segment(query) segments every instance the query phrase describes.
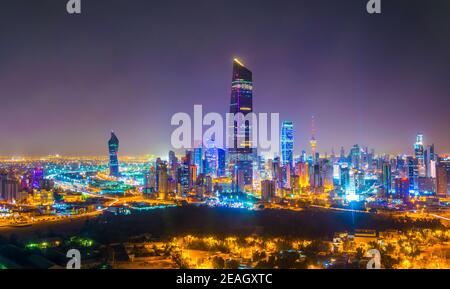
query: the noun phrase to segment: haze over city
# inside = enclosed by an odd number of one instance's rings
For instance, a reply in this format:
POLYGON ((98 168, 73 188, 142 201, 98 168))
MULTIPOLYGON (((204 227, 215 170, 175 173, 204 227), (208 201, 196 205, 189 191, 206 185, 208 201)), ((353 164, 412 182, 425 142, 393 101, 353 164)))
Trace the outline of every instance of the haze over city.
MULTIPOLYGON (((0 269, 160 269, 146 274, 149 280, 183 287, 238 286, 297 284, 304 272, 278 269, 450 269, 450 136, 448 132, 450 99, 450 2, 446 0, 127 0, 2 0, 0 14, 0 269)), ((115 273, 110 280, 132 286, 130 281, 143 278, 121 278, 115 273)), ((328 278, 333 287, 341 282, 328 278)))
POLYGON ((366 1, 256 1, 207 1, 133 1, 133 5, 125 5, 124 1, 84 1, 82 15, 68 16, 63 5, 55 5, 55 1, 9 1, 2 5, 0 21, 0 62, 0 93, 2 101, 2 111, 0 155, 42 155, 58 153, 68 155, 107 155, 106 142, 112 129, 116 132, 121 141, 120 155, 150 153, 166 156, 170 147, 170 117, 177 112, 192 113, 194 104, 203 104, 205 112, 227 113, 229 105, 232 59, 237 56, 253 73, 254 88, 253 103, 255 112, 279 112, 281 119, 293 120, 295 128, 295 154, 308 149, 311 132, 311 116, 315 116, 317 147, 321 153, 336 151, 343 145, 347 150, 356 143, 372 148, 381 153, 412 153, 416 133, 423 133, 427 144, 435 143, 437 153, 450 153, 449 115, 450 32, 449 1, 385 1, 382 15, 368 16, 364 8, 366 1))

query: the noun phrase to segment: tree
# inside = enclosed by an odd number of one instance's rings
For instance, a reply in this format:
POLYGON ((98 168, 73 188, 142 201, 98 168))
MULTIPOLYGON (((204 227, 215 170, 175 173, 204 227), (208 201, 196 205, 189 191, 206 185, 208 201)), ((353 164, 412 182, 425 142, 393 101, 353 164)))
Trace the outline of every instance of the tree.
POLYGON ((365 257, 365 252, 364 248, 360 247, 359 246, 356 250, 356 253, 355 258, 358 260, 360 260, 365 257))
POLYGON ((277 260, 276 265, 277 263, 278 268, 283 269, 292 269, 296 267, 296 261, 299 259, 300 255, 298 252, 294 251, 284 251, 278 256, 277 260))
POLYGON ((314 240, 305 248, 304 253, 309 257, 313 257, 317 255, 318 253, 323 252, 328 252, 329 248, 328 244, 320 240, 314 240))
POLYGON ((214 256, 216 257, 213 257, 211 261, 212 263, 213 268, 216 269, 223 269, 225 266, 225 261, 222 257, 218 256, 214 256))
POLYGON ((238 269, 240 265, 240 262, 236 260, 232 259, 230 260, 228 260, 225 264, 225 269, 238 269))

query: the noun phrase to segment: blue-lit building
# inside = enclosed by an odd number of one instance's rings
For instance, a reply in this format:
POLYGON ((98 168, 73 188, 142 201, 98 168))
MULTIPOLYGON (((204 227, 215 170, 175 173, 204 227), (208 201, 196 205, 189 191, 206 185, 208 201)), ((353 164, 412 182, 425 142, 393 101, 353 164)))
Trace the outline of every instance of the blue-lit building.
POLYGON ((110 176, 119 177, 119 166, 118 157, 119 141, 117 137, 114 133, 115 132, 111 132, 111 137, 109 141, 108 142, 109 156, 110 176))
POLYGON ((361 167, 362 153, 361 147, 357 144, 353 146, 350 151, 350 156, 349 158, 351 162, 353 168, 358 169, 362 168, 361 167))
POLYGON ((202 147, 195 147, 193 151, 193 159, 192 157, 193 163, 196 167, 196 176, 198 176, 200 174, 204 173, 204 168, 203 155, 203 151, 202 147))
POLYGON ((345 191, 348 189, 349 189, 350 183, 350 170, 348 166, 341 166, 340 169, 340 182, 342 190, 345 191))
POLYGON ((170 166, 175 165, 177 164, 178 160, 176 156, 174 151, 169 151, 169 164, 170 166))
POLYGON ((187 150, 186 155, 183 159, 182 163, 180 165, 177 169, 177 182, 180 186, 179 190, 179 193, 186 193, 190 191, 191 187, 191 172, 190 167, 192 166, 190 163, 190 154, 187 150))
POLYGON ((215 145, 214 139, 210 139, 206 142, 207 146, 205 149, 205 160, 204 173, 207 175, 217 176, 218 158, 218 150, 215 145))
POLYGON ((293 161, 294 139, 294 130, 292 121, 283 121, 282 125, 281 138, 281 145, 282 161, 283 165, 287 165, 292 169, 293 165, 293 161))
POLYGON ((32 178, 31 187, 35 189, 41 188, 40 187, 41 182, 44 180, 44 172, 42 167, 38 167, 38 168, 33 169, 32 174, 32 178))
POLYGON ((217 151, 217 163, 218 161, 217 170, 217 176, 220 177, 224 177, 226 173, 226 152, 224 149, 220 148, 218 148, 217 151))
POLYGON ((417 159, 416 159, 412 157, 407 157, 407 176, 409 180, 410 191, 418 191, 418 178, 419 174, 418 169, 418 164, 417 159))
POLYGON ((384 190, 385 194, 388 195, 391 193, 392 181, 391 169, 391 165, 388 163, 383 163, 382 170, 382 183, 384 190))

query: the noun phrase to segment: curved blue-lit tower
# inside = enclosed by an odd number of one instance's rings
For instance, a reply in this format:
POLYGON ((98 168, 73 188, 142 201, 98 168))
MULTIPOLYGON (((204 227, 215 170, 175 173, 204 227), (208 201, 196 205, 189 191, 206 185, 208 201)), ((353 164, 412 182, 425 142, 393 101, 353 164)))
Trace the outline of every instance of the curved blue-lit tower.
POLYGON ((114 133, 115 132, 111 132, 111 137, 108 143, 110 166, 110 176, 119 177, 119 166, 118 157, 119 141, 117 137, 114 133))

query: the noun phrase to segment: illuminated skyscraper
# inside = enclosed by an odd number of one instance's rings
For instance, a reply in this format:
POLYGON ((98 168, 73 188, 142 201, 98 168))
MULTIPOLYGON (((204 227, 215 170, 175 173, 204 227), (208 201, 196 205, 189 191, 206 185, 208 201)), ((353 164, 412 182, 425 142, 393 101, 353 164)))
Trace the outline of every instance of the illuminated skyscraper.
POLYGON ((18 180, 13 176, 8 175, 4 173, 0 173, 0 199, 2 199, 9 203, 12 203, 15 199, 16 201, 19 189, 19 180, 18 180))
MULTIPOLYGON (((234 138, 230 142, 231 148, 229 148, 229 156, 230 162, 233 168, 233 178, 235 185, 240 184, 240 189, 243 183, 245 185, 251 185, 253 176, 253 162, 255 151, 252 147, 250 136, 251 124, 247 122, 241 123, 239 119, 234 121, 233 127, 234 133, 234 138), (243 176, 243 180, 238 179, 243 176), (241 131, 245 134, 243 136, 241 131)), ((242 113, 244 117, 253 111, 252 101, 253 84, 252 81, 252 72, 248 69, 238 60, 234 59, 233 64, 232 87, 231 92, 230 113, 235 114, 242 113)))
POLYGON ((119 168, 118 157, 119 141, 114 132, 111 132, 111 137, 109 141, 108 142, 109 155, 110 163, 110 176, 119 177, 119 168))
POLYGON ((183 162, 178 168, 177 176, 178 180, 176 181, 180 184, 180 188, 179 192, 180 194, 184 193, 188 193, 190 190, 190 167, 188 163, 187 162, 183 162))
POLYGON ((391 171, 391 165, 388 163, 383 163, 382 172, 382 183, 384 190, 385 194, 388 195, 391 193, 391 186, 392 182, 391 171))
POLYGON ((145 175, 144 184, 143 190, 144 194, 151 194, 155 192, 156 191, 157 183, 158 183, 157 178, 156 170, 154 166, 151 166, 149 170, 145 175))
POLYGON ((346 197, 347 201, 353 201, 358 200, 358 197, 356 193, 356 185, 357 181, 356 180, 357 174, 355 174, 356 170, 352 169, 350 170, 349 171, 349 184, 347 189, 346 190, 346 194, 345 199, 346 197))
POLYGON ((448 197, 448 180, 447 171, 445 165, 441 164, 438 164, 436 168, 436 176, 437 180, 436 185, 436 192, 439 197, 448 197))
POLYGON ((418 133, 416 137, 416 141, 414 146, 415 156, 417 160, 418 169, 419 173, 419 176, 425 176, 426 174, 426 172, 424 160, 424 151, 423 138, 423 134, 418 133))
POLYGON ((346 192, 349 188, 350 184, 350 170, 348 166, 346 165, 340 167, 340 182, 342 190, 346 192))
POLYGON ((361 167, 362 153, 361 147, 358 145, 356 144, 351 148, 350 153, 350 160, 353 167, 353 168, 358 169, 362 168, 361 167))
POLYGON ((174 151, 169 151, 169 165, 171 165, 171 166, 177 163, 178 161, 174 151))
POLYGON ((399 178, 395 179, 395 186, 396 198, 407 200, 409 196, 409 179, 407 178, 399 178))
POLYGON ((339 163, 343 163, 346 162, 345 152, 344 147, 341 147, 340 152, 339 163))
POLYGON ((317 140, 315 138, 315 125, 314 116, 312 117, 311 126, 311 138, 310 143, 313 160, 317 159, 316 158, 316 156, 317 140))
MULTIPOLYGON (((233 62, 232 89, 230 107, 230 113, 236 114, 241 113, 245 116, 253 111, 252 100, 253 85, 252 80, 252 72, 245 67, 239 60, 235 59, 233 62)), ((240 153, 251 153, 250 132, 251 126, 247 123, 243 124, 236 121, 234 123, 234 146, 240 153), (239 139, 241 131, 241 127, 245 128, 245 135, 239 139)))
POLYGON ((296 164, 296 168, 297 174, 299 177, 299 186, 302 188, 308 187, 309 185, 309 180, 308 163, 306 162, 301 162, 296 164))
POLYGON ((431 145, 430 144, 424 154, 424 159, 426 170, 426 177, 431 178, 436 178, 436 156, 434 150, 434 144, 431 145))
POLYGON ((159 165, 158 180, 158 188, 159 198, 162 199, 166 199, 168 191, 168 178, 167 167, 167 163, 163 162, 162 161, 159 165))
POLYGON ((292 170, 293 164, 293 160, 294 138, 294 130, 292 121, 283 121, 282 125, 281 138, 281 143, 282 161, 283 165, 288 165, 292 170))
POLYGON ((203 149, 200 145, 199 147, 194 148, 193 153, 193 161, 196 167, 196 176, 204 172, 203 157, 203 149))
POLYGON ((225 176, 225 171, 226 163, 225 156, 226 158, 225 150, 221 148, 218 148, 217 151, 217 157, 218 161, 217 174, 218 177, 222 177, 225 176))
POLYGON ((38 168, 33 169, 32 174, 32 188, 36 189, 39 188, 41 183, 44 179, 44 172, 42 167, 38 167, 38 168))
POLYGON ((275 196, 276 194, 276 186, 275 181, 271 180, 264 180, 262 181, 261 182, 261 192, 262 192, 261 196, 261 200, 265 202, 271 202, 275 196))
POLYGON ((417 159, 413 157, 409 156, 411 157, 407 157, 407 165, 406 170, 408 179, 409 179, 410 190, 418 190, 418 170, 417 159))
POLYGON ((291 166, 287 165, 283 165, 281 168, 282 176, 282 187, 285 188, 292 188, 290 187, 291 183, 291 166))
POLYGON ((176 156, 174 151, 169 151, 169 161, 168 163, 169 175, 171 179, 176 180, 177 178, 177 169, 179 165, 178 163, 178 159, 176 156))
POLYGON ((208 175, 217 176, 218 158, 218 150, 216 146, 215 147, 215 143, 214 139, 211 139, 207 140, 207 146, 205 149, 205 160, 204 173, 208 175))

